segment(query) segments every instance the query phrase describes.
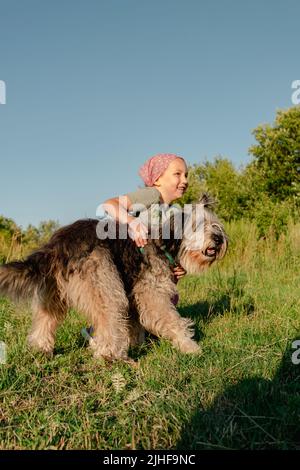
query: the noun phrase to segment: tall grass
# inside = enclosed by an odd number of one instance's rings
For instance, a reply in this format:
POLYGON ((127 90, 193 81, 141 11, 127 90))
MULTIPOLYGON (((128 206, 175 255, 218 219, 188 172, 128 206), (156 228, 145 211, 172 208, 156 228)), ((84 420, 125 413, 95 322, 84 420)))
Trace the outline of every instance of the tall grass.
POLYGON ((0 445, 2 449, 300 449, 300 367, 291 363, 292 341, 300 337, 300 225, 290 225, 286 234, 277 241, 271 236, 258 242, 255 224, 245 221, 239 221, 226 226, 230 239, 229 253, 224 260, 200 277, 187 276, 179 283, 180 299, 179 310, 181 315, 190 317, 196 322, 196 339, 202 343, 203 353, 199 356, 184 355, 172 348, 169 342, 149 337, 144 345, 130 352, 137 361, 137 368, 122 363, 106 364, 94 360, 80 335, 80 328, 86 324, 78 312, 71 312, 66 322, 59 330, 53 360, 27 350, 26 337, 30 322, 28 308, 13 305, 3 298, 0 304, 0 340, 5 341, 8 352, 7 364, 0 365, 0 445))

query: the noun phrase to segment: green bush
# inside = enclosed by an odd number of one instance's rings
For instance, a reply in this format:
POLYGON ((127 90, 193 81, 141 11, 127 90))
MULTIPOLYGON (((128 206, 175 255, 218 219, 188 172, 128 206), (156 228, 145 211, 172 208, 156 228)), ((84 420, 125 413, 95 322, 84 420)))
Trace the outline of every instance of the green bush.
POLYGON ((277 241, 282 234, 286 234, 289 221, 291 217, 292 211, 291 205, 289 201, 284 201, 280 203, 273 202, 271 199, 264 195, 256 204, 253 208, 253 214, 254 218, 258 231, 258 238, 265 238, 269 235, 274 236, 277 241))
POLYGON ((47 242, 54 232, 60 225, 56 222, 51 220, 42 222, 36 227, 29 225, 24 231, 11 219, 0 216, 0 263, 3 263, 13 259, 21 258, 25 256, 31 251, 35 249, 39 246, 47 242))

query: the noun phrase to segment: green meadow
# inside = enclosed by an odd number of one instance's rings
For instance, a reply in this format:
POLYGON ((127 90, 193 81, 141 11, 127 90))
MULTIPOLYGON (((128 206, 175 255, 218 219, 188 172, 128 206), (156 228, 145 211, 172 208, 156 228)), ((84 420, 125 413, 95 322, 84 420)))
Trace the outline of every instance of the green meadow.
POLYGON ((300 340, 300 225, 289 223, 287 230, 277 239, 271 235, 259 240, 256 225, 249 221, 242 220, 225 224, 230 238, 229 251, 224 260, 199 276, 187 276, 179 282, 180 300, 178 308, 182 316, 192 318, 195 323, 195 336, 202 346, 202 355, 184 355, 173 348, 169 342, 149 336, 144 344, 130 353, 137 367, 119 362, 110 364, 94 360, 79 330, 87 324, 79 312, 72 311, 58 332, 54 356, 51 360, 27 348, 26 338, 30 324, 30 311, 27 305, 14 305, 4 298, 0 298, 0 340, 6 343, 7 359, 5 364, 0 364, 0 449, 160 449, 186 450, 207 449, 300 449, 300 365, 292 363, 292 354, 298 352, 291 346, 294 340, 300 340))

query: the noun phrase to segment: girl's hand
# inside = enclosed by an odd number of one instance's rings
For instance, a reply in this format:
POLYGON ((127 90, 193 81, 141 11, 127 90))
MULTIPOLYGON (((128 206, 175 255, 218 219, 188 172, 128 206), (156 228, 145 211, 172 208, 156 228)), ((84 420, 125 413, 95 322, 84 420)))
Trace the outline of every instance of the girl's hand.
POLYGON ((173 267, 173 272, 175 277, 176 283, 177 283, 179 279, 186 275, 186 270, 180 265, 175 265, 177 266, 173 267))
POLYGON ((131 239, 135 242, 138 247, 144 247, 148 242, 147 238, 148 236, 148 231, 147 227, 143 224, 139 218, 135 218, 135 219, 131 221, 128 225, 128 232, 131 239))

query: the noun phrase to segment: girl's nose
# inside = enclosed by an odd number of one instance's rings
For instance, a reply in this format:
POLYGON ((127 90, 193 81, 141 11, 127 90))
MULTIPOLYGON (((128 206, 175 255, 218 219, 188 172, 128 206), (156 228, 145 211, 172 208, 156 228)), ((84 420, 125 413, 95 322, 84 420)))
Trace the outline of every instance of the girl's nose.
POLYGON ((186 176, 184 174, 182 178, 182 183, 187 184, 188 181, 186 176))

